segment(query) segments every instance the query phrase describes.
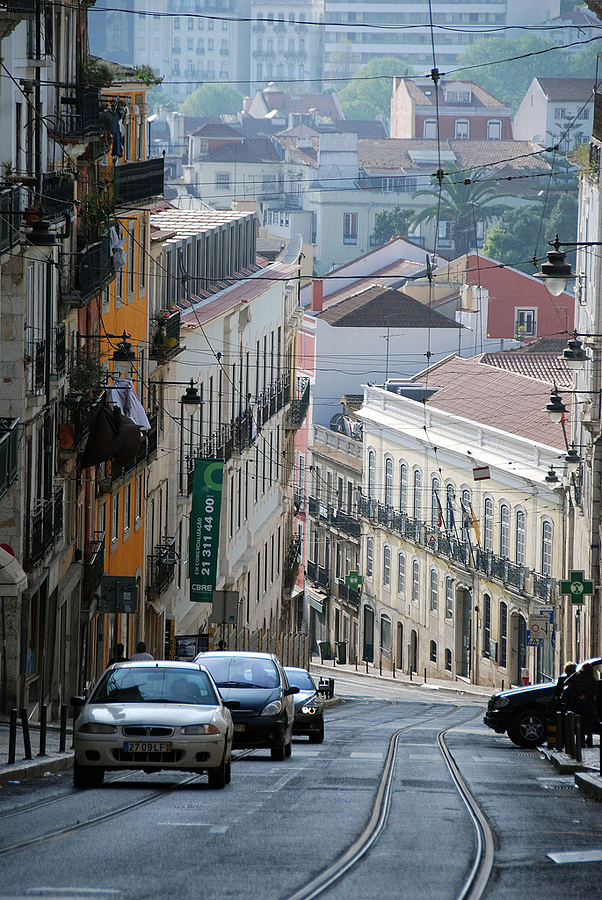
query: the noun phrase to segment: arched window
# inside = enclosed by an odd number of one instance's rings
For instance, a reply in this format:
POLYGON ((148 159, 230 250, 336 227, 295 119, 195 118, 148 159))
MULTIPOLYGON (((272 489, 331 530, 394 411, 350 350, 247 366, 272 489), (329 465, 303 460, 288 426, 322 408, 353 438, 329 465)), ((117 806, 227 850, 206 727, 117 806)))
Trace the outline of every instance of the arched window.
POLYGON ((541 574, 547 576, 551 576, 552 572, 552 524, 545 519, 542 524, 541 545, 541 574))
POLYGON ((485 498, 484 505, 483 538, 483 545, 485 550, 492 551, 493 549, 493 500, 490 498, 485 498))
POLYGON ((418 520, 421 518, 421 481, 422 477, 420 469, 414 469, 413 494, 413 517, 418 520))
POLYGON ((454 580, 452 576, 446 576, 445 585, 445 619, 453 619, 454 584, 454 580))
POLYGON ((430 573, 429 593, 430 599, 430 610, 435 612, 438 608, 438 572, 436 568, 431 568, 430 573))
POLYGON ((437 646, 435 641, 430 641, 430 649, 429 656, 431 662, 436 663, 437 661, 437 646))
POLYGON ((381 652, 388 656, 391 656, 391 620, 387 615, 383 614, 381 617, 381 623, 380 646, 381 652))
POLYGON ((470 528, 472 524, 472 510, 470 489, 464 488, 461 495, 462 528, 462 538, 464 541, 468 541, 470 537, 470 528))
POLYGON ((491 599, 490 595, 486 593, 483 597, 483 657, 490 658, 491 627, 491 599))
POLYGON ((446 648, 445 653, 445 670, 452 672, 452 653, 450 649, 446 648))
POLYGON ((435 527, 442 524, 442 519, 440 507, 440 481, 437 476, 433 476, 431 484, 431 525, 435 527))
POLYGON ((384 498, 384 505, 391 508, 393 504, 393 461, 391 457, 387 457, 385 461, 385 475, 384 498))
POLYGON ((499 555, 504 558, 509 558, 510 532, 510 507, 506 504, 502 504, 500 507, 500 542, 499 555))
POLYGON ((455 522, 454 508, 455 490, 453 484, 449 483, 446 486, 446 522, 448 530, 452 531, 454 530, 455 522))
POLYGON ((516 544, 515 549, 516 565, 525 566, 525 545, 526 523, 526 515, 524 511, 519 509, 516 513, 516 535, 515 540, 516 544))
POLYGON ((402 595, 405 594, 406 570, 406 564, 405 555, 402 551, 398 551, 397 585, 397 592, 402 595))
POLYGON ((508 623, 508 611, 507 604, 501 600, 499 607, 500 624, 499 625, 499 663, 501 667, 507 667, 507 645, 508 623))
POLYGON ((385 544, 383 550, 383 585, 389 587, 391 582, 391 550, 390 546, 385 544))
POLYGON ((366 574, 370 577, 373 573, 373 538, 368 536, 366 546, 366 574))
POLYGON ((400 466, 399 500, 399 511, 403 513, 407 513, 407 496, 408 474, 407 465, 401 461, 400 466))
POLYGON ((370 450, 368 454, 368 480, 367 489, 369 498, 374 498, 375 484, 375 476, 376 458, 374 450, 370 450))
POLYGON ((420 595, 420 569, 418 560, 414 559, 412 566, 412 601, 418 603, 420 595))

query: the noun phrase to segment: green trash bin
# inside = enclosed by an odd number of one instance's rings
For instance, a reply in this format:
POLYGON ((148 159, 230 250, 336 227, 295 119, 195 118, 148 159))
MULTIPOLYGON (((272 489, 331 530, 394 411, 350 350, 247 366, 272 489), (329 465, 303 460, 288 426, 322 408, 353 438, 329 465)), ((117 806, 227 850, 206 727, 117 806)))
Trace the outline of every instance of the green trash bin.
POLYGON ((343 641, 339 642, 336 642, 337 660, 338 665, 345 665, 347 662, 347 642, 343 641))
POLYGON ((322 663, 324 659, 334 659, 331 647, 330 641, 323 641, 318 643, 318 645, 321 659, 322 663))

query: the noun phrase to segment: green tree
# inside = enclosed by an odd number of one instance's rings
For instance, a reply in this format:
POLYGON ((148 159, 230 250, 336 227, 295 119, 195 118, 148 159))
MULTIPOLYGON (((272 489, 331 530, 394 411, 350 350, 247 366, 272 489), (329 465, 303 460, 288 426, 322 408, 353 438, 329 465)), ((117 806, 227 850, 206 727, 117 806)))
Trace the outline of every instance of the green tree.
POLYGON ((353 76, 349 84, 337 93, 338 98, 346 117, 350 119, 373 120, 380 114, 386 119, 390 119, 390 106, 392 91, 392 80, 394 76, 412 75, 413 71, 404 64, 402 60, 396 57, 374 57, 369 63, 358 70, 353 76))
POLYGON ((501 263, 512 266, 528 274, 535 274, 536 270, 532 261, 533 256, 542 258, 548 248, 546 243, 558 234, 563 242, 576 242, 578 201, 576 196, 571 194, 562 194, 547 213, 542 203, 535 206, 523 206, 506 210, 499 221, 490 230, 482 247, 485 255, 501 263))
POLYGON ((190 116, 217 116, 236 113, 242 109, 243 95, 228 84, 204 84, 188 96, 180 108, 183 115, 190 116))
POLYGON ((412 195, 413 199, 422 196, 433 197, 433 203, 418 211, 413 217, 411 224, 416 226, 424 222, 451 222, 451 238, 456 256, 465 255, 474 244, 475 236, 475 223, 480 220, 485 222, 502 215, 505 207, 499 203, 497 185, 485 178, 486 170, 476 169, 468 173, 454 164, 448 164, 442 183, 441 192, 436 178, 432 181, 434 186, 417 191, 412 195))
POLYGON ((396 206, 392 209, 388 210, 383 210, 375 215, 374 238, 378 245, 384 244, 394 236, 400 236, 408 234, 410 222, 414 214, 413 210, 396 206))

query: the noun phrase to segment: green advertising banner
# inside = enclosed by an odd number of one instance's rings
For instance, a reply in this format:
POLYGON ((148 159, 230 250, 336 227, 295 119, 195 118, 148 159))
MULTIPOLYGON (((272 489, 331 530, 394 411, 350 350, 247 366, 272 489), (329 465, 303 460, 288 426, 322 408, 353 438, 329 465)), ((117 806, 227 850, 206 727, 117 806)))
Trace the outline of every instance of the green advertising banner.
POLYGON ((223 469, 224 460, 196 458, 194 470, 191 519, 190 528, 190 601, 195 602, 212 602, 216 582, 223 469))

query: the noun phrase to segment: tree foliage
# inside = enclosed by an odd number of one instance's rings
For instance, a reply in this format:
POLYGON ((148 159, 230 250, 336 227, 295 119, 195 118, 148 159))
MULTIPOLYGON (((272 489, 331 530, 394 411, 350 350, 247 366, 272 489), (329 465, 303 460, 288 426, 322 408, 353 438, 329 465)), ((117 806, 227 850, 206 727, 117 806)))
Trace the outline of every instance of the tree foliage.
POLYGON ((181 106, 181 113, 187 116, 219 116, 225 114, 234 114, 242 109, 243 95, 228 84, 204 84, 190 94, 181 106))
POLYGON ((383 210, 375 215, 374 238, 378 245, 382 245, 388 241, 394 236, 404 236, 408 234, 410 222, 414 214, 413 210, 396 206, 389 210, 383 210))
POLYGON ((476 169, 469 173, 452 163, 446 165, 447 170, 442 183, 441 192, 435 179, 432 187, 417 190, 411 197, 427 196, 433 198, 433 203, 425 207, 415 214, 411 224, 416 226, 424 222, 451 221, 451 238, 456 256, 460 256, 468 252, 475 242, 476 222, 481 221, 485 222, 502 215, 505 207, 500 203, 496 184, 486 179, 486 169, 476 169))
POLYGON ((370 62, 357 71, 353 76, 349 84, 337 93, 338 98, 346 117, 350 119, 373 120, 380 114, 385 119, 389 120, 393 77, 413 74, 412 70, 405 65, 402 60, 396 57, 374 57, 370 62))
POLYGON ((493 37, 482 38, 470 45, 458 58, 456 72, 458 78, 473 80, 504 102, 515 114, 533 78, 540 76, 551 77, 591 77, 593 85, 595 71, 596 45, 592 45, 580 52, 570 54, 554 43, 553 39, 527 34, 517 38, 493 37))
POLYGON ((532 261, 533 256, 540 258, 544 256, 548 248, 546 243, 558 234, 562 242, 576 242, 578 200, 574 194, 562 194, 550 208, 546 209, 542 203, 532 206, 524 206, 506 210, 500 221, 493 226, 483 245, 483 253, 492 259, 518 269, 528 274, 535 274, 536 269, 532 261))

